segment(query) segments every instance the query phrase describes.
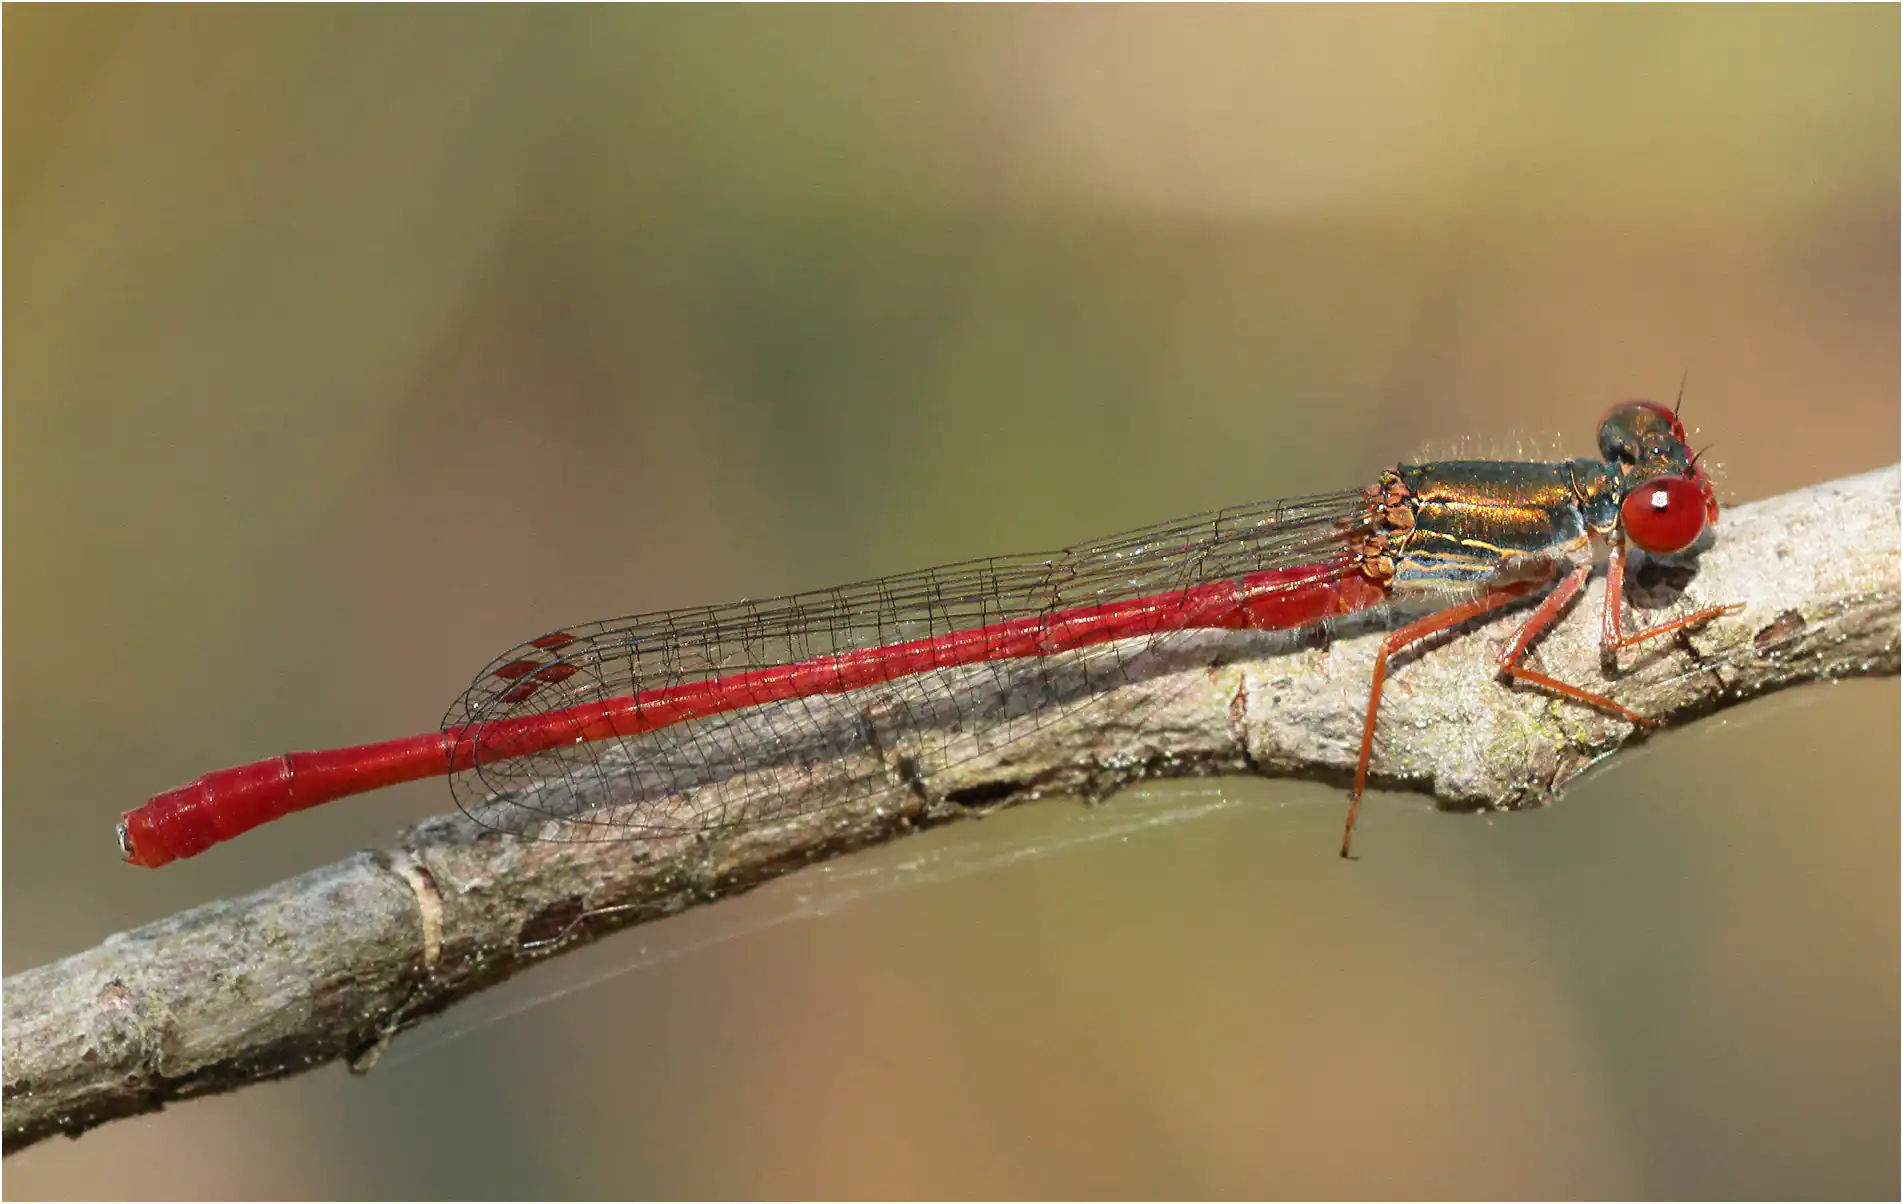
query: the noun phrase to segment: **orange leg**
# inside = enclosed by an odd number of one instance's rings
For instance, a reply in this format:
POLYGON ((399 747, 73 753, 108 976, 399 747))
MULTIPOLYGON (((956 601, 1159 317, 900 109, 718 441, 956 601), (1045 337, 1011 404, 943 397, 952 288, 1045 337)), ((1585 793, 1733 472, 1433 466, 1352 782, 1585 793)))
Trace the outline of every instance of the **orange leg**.
POLYGON ((1657 726, 1657 721, 1640 715, 1604 696, 1558 680, 1524 667, 1520 664, 1536 639, 1543 633, 1586 584, 1593 567, 1589 562, 1576 566, 1540 604, 1526 622, 1498 655, 1497 662, 1502 672, 1515 679, 1522 680, 1644 726, 1657 726))
POLYGON ((1469 619, 1500 608, 1525 597, 1546 583, 1529 582, 1493 589, 1477 598, 1422 618, 1390 634, 1384 641, 1375 659, 1363 737, 1340 856, 1351 859, 1351 840, 1360 798, 1364 792, 1371 759, 1374 733, 1389 660, 1396 652, 1469 619))
MULTIPOLYGON (((1389 658, 1395 653, 1438 632, 1523 598, 1547 583, 1531 582, 1496 588, 1474 600, 1430 615, 1391 634, 1384 642, 1375 663, 1363 738, 1340 855, 1351 859, 1351 835, 1371 760, 1375 725, 1389 658)), ((1659 721, 1640 715, 1608 698, 1524 667, 1521 663, 1534 642, 1586 585, 1593 567, 1589 562, 1574 567, 1546 596, 1496 658, 1504 674, 1643 726, 1657 726, 1659 721)), ((1744 608, 1739 605, 1712 606, 1628 636, 1623 633, 1619 615, 1622 600, 1624 553, 1623 543, 1615 543, 1610 564, 1605 616, 1602 623, 1602 646, 1608 653, 1744 608)))
POLYGON ((1727 614, 1742 611, 1744 606, 1737 604, 1708 607, 1630 635, 1624 635, 1622 621, 1623 582, 1626 558, 1624 540, 1614 537, 1608 562, 1606 595, 1602 621, 1602 651, 1610 657, 1620 649, 1633 646, 1665 634, 1727 614))

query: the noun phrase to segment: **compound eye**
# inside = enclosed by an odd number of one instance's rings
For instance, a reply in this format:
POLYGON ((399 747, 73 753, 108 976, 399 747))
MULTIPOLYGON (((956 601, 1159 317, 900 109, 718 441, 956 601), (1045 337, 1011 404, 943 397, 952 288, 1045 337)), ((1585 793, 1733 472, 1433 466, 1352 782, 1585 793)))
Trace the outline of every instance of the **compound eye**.
POLYGON ((1611 424, 1634 431, 1661 431, 1682 442, 1686 441, 1687 433, 1675 410, 1659 403, 1643 399, 1634 399, 1611 407, 1601 418, 1601 427, 1611 424))
POLYGON ((1641 549, 1654 555, 1671 555, 1691 546, 1703 532, 1707 523, 1708 500, 1705 492, 1696 481, 1685 477, 1666 476, 1653 479, 1631 490, 1622 504, 1621 513, 1624 529, 1629 539, 1641 549))
POLYGON ((1610 417, 1632 411, 1646 411, 1660 419, 1675 433, 1682 433, 1683 429, 1674 410, 1659 403, 1643 399, 1635 399, 1610 408, 1606 417, 1610 417))
POLYGON ((1613 407, 1602 417, 1599 432, 1600 453, 1604 458, 1632 464, 1655 458, 1672 444, 1684 445, 1686 432, 1673 411, 1657 403, 1643 400, 1632 400, 1613 407))

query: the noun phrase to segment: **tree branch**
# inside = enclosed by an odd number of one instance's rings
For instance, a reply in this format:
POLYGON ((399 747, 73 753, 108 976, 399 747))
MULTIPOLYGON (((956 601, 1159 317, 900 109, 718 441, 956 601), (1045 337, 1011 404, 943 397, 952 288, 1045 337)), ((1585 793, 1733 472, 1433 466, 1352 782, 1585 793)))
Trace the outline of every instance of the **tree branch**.
MULTIPOLYGON (((567 844, 502 837, 457 814, 423 822, 388 850, 361 854, 241 899, 217 902, 112 938, 90 951, 8 978, 4 985, 4 1150, 13 1152, 58 1131, 76 1135, 106 1121, 343 1059, 366 1066, 394 1035, 543 959, 613 932, 744 891, 803 866, 1012 802, 1063 792, 1099 799, 1140 778, 1236 772, 1345 782, 1354 765, 1377 632, 1312 646, 1247 634, 1205 638, 1202 655, 1159 667, 1128 687, 1133 705, 1076 713, 922 781, 899 771, 893 791, 720 839, 686 837, 617 844, 567 844)), ((1893 467, 1730 510, 1696 573, 1661 565, 1634 600, 1655 606, 1689 583, 1699 603, 1740 602, 1746 609, 1695 632, 1627 652, 1612 691, 1638 711, 1682 723, 1797 682, 1899 672, 1899 470, 1893 467)), ((1510 615, 1407 661, 1386 693, 1376 765, 1380 784, 1428 792, 1446 809, 1509 809, 1544 804, 1579 773, 1645 733, 1578 706, 1497 684, 1490 659, 1514 621, 1510 615)), ((1601 682, 1595 615, 1604 583, 1538 645, 1538 661, 1563 681, 1601 682)), ((559 808, 563 783, 533 789, 559 808)))

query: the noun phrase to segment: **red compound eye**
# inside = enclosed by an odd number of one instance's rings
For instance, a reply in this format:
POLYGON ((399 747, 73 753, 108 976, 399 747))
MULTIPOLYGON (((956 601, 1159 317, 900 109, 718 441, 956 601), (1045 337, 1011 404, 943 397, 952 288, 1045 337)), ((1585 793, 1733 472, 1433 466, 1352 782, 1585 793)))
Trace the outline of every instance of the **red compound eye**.
POLYGON ((1685 477, 1663 476, 1649 481, 1631 490, 1622 504, 1621 514, 1625 532, 1632 542, 1649 554, 1668 555, 1684 550, 1696 541, 1706 526, 1708 502, 1705 492, 1696 481, 1685 477))

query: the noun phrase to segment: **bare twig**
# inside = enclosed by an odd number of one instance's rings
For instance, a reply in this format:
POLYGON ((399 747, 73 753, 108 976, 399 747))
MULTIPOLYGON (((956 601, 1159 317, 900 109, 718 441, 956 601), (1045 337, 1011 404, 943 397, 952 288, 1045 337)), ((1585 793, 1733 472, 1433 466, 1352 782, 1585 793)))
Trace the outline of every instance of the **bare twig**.
MULTIPOLYGON (((1063 720, 935 778, 728 838, 583 845, 504 838, 457 814, 418 825, 392 849, 353 857, 242 899, 217 902, 108 940, 95 949, 7 979, 4 985, 5 1149, 10 1153, 57 1131, 77 1135, 105 1121, 343 1059, 370 1061, 395 1034, 546 957, 614 931, 744 891, 791 870, 1005 803, 1062 791, 1099 799, 1137 778, 1239 772, 1345 781, 1356 749, 1375 635, 1292 649, 1245 635, 1229 637, 1219 664, 1205 658, 1125 687, 1154 695, 1153 704, 1063 720)), ((1897 674, 1899 663, 1899 470, 1894 467, 1728 511, 1717 546, 1687 575, 1698 601, 1742 602, 1746 610, 1661 648, 1629 654, 1615 689, 1635 709, 1684 722, 1788 684, 1862 674, 1897 674)), ((1627 724, 1493 681, 1490 658, 1501 627, 1490 623, 1482 635, 1430 650, 1403 668, 1387 700, 1377 765, 1382 783, 1429 792, 1448 810, 1542 805, 1569 780, 1641 734, 1627 724)), ((1538 648, 1548 671, 1574 682, 1597 679, 1596 623, 1575 614, 1538 648)))

